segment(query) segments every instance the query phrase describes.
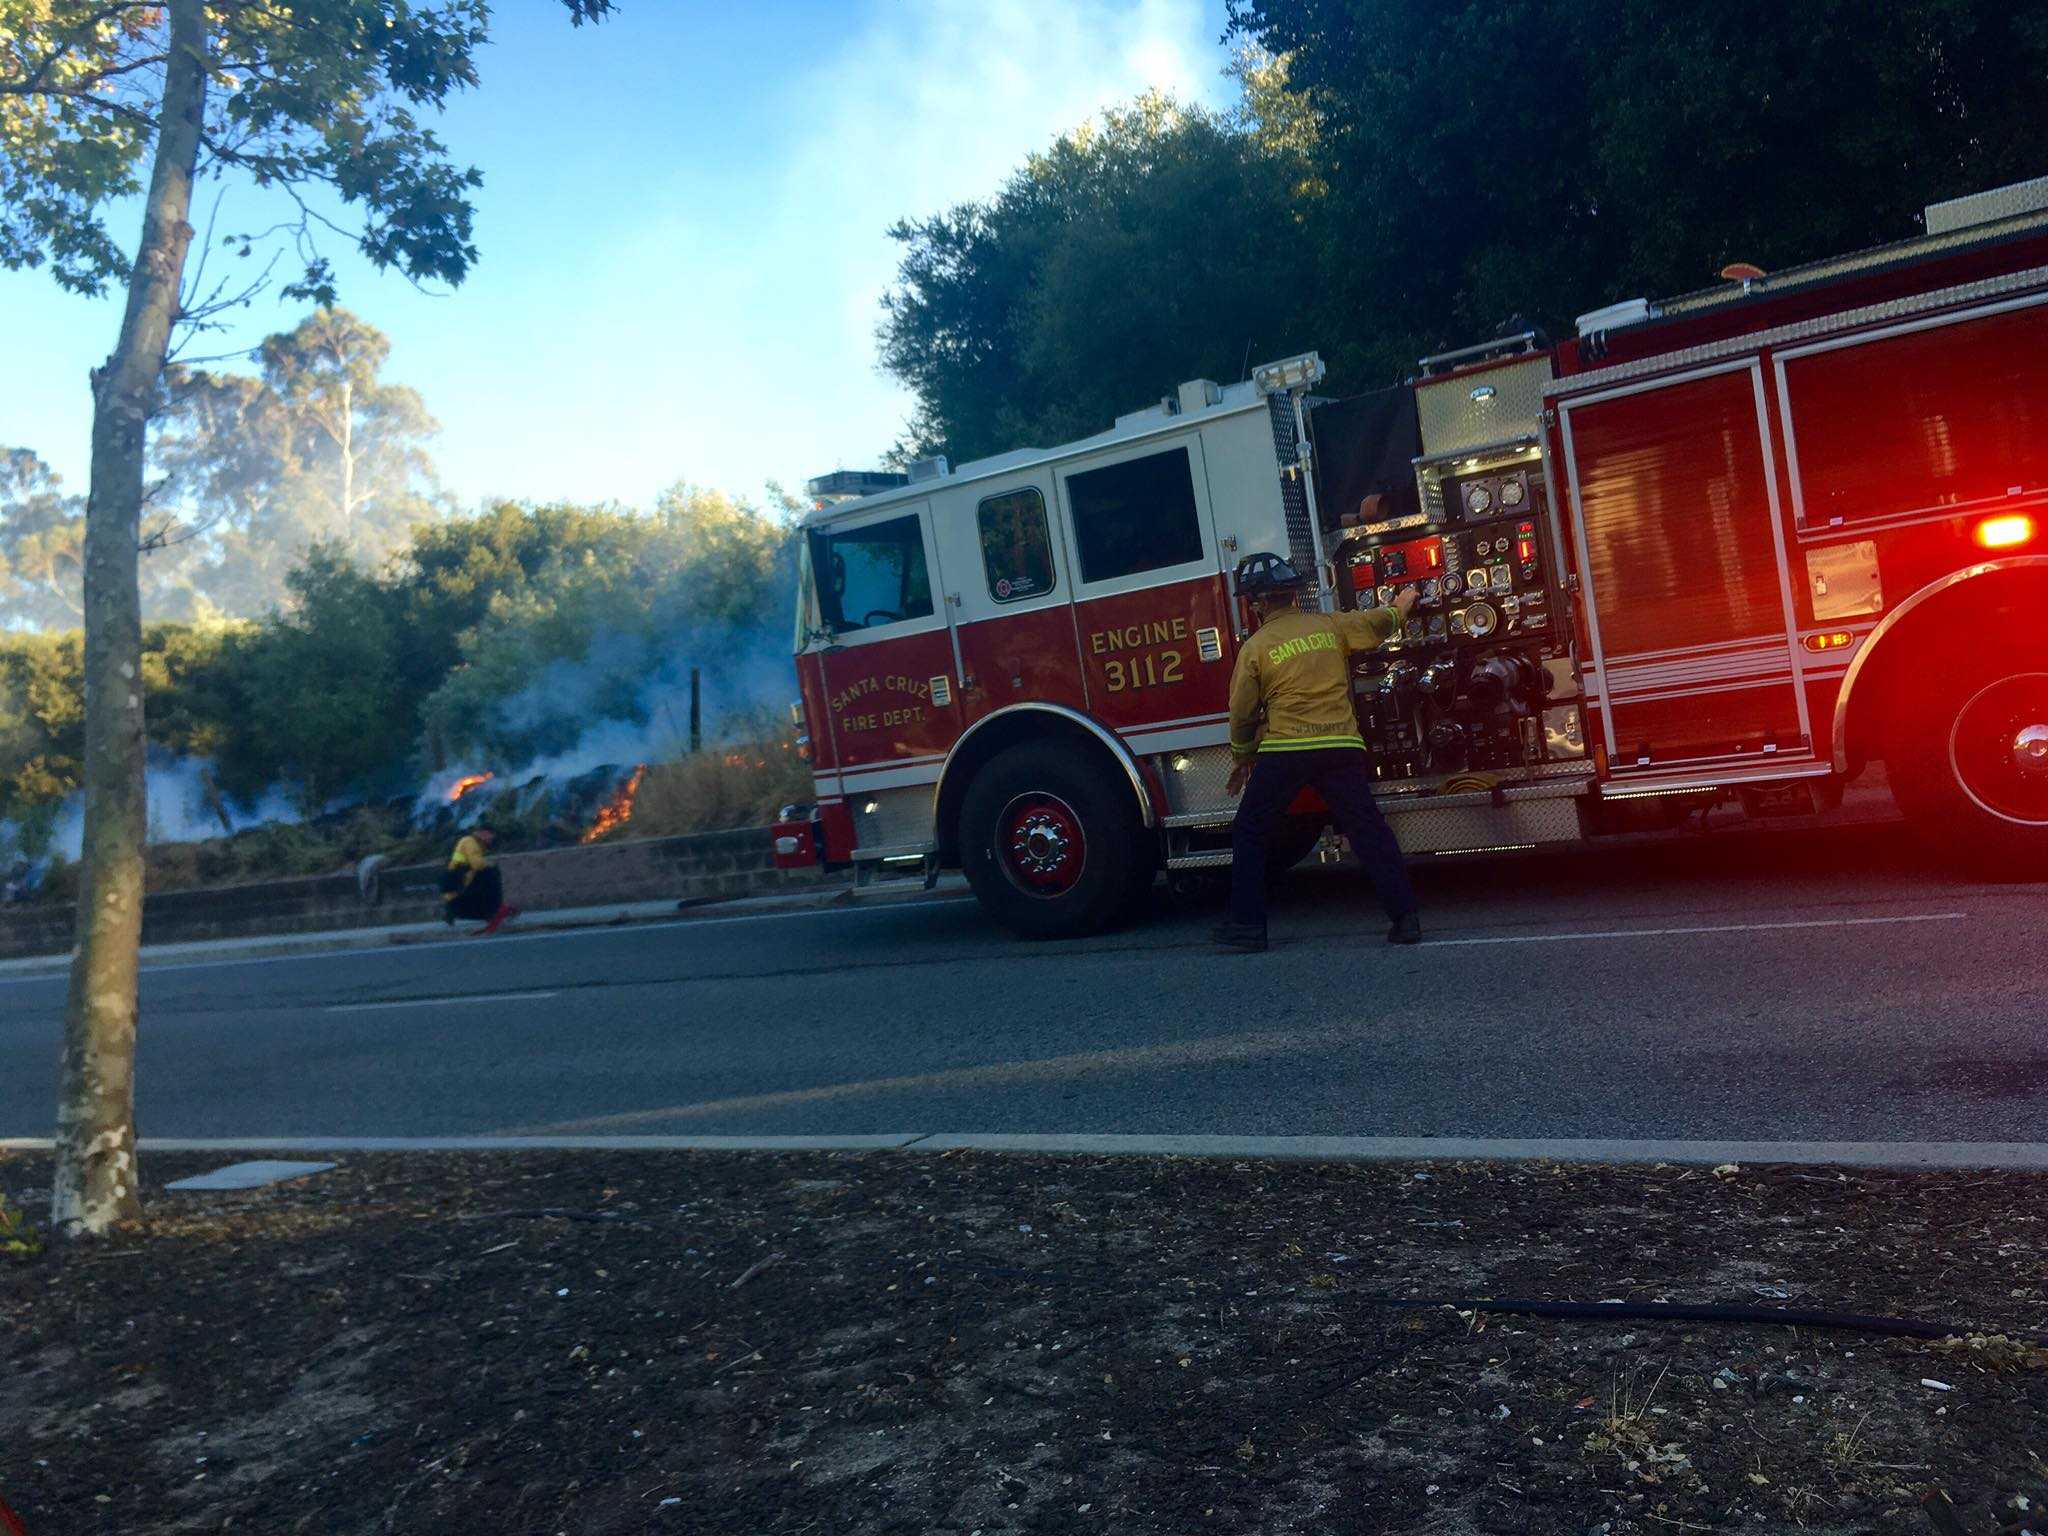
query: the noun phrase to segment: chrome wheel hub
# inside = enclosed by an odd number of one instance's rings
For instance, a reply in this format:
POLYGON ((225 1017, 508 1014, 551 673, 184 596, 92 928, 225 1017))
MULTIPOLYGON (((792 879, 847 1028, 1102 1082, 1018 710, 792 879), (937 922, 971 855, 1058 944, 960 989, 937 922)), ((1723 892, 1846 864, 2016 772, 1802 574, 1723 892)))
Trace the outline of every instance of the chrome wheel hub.
POLYGON ((2048 723, 2029 723, 2020 728, 2013 737, 2012 752, 2015 763, 2022 773, 2048 776, 2048 723))
POLYGON ((2017 672, 1985 685, 1963 703, 1952 723, 1949 735, 1949 763, 1959 788, 1980 809, 2001 820, 2029 827, 2048 827, 2048 672, 2017 672))
POLYGON ((1079 816, 1068 802, 1049 792, 1035 791, 1016 796, 1001 814, 995 850, 1008 879, 1027 894, 1042 898, 1058 897, 1076 886, 1087 861, 1087 839, 1079 816))
POLYGON ((1071 842, 1065 831, 1051 815, 1040 813, 1026 817, 1017 828, 1013 848, 1021 868, 1032 874, 1051 873, 1068 857, 1071 850, 1071 842))

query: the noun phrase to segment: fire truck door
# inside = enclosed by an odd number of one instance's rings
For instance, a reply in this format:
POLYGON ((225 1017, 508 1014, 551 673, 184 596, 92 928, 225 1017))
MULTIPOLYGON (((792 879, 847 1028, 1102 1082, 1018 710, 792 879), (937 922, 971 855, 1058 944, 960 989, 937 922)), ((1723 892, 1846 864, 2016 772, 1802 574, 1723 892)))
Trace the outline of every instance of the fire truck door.
POLYGON ((1619 388, 1560 403, 1561 427, 1594 667, 1587 679, 1588 703, 1599 703, 1610 765, 1617 776, 1663 770, 1677 762, 1795 759, 1811 753, 1811 734, 1793 634, 1792 596, 1760 367, 1749 360, 1668 380, 1619 388))
POLYGON ((964 677, 962 704, 967 722, 1021 702, 1050 702, 1082 710, 1086 705, 1073 604, 1071 561, 1057 534, 1051 476, 1043 468, 1011 481, 1007 479, 974 488, 971 517, 965 505, 937 528, 946 573, 959 602, 954 611, 964 677))
POLYGON ((1194 433, 1165 443, 1155 440, 1106 451, 1061 470, 1059 490, 1075 572, 1074 588, 1083 674, 1091 713, 1128 736, 1139 752, 1224 741, 1227 735, 1230 619, 1211 512, 1201 438, 1194 433))
POLYGON ((942 604, 943 587, 932 543, 929 503, 890 507, 810 531, 808 550, 821 618, 832 639, 820 651, 826 735, 846 794, 935 781, 944 754, 961 729, 953 637, 942 604))

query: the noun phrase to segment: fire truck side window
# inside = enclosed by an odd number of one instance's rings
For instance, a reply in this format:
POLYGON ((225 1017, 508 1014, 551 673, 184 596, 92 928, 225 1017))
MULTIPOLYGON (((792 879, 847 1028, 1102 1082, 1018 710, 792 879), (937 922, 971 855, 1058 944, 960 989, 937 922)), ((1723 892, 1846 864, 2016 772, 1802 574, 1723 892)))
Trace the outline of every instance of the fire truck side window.
POLYGON ((934 612, 919 517, 912 515, 847 530, 825 530, 813 535, 813 561, 819 605, 827 625, 837 632, 844 632, 928 617, 934 612))
POLYGON ((1182 446, 1168 451, 1069 476, 1065 482, 1082 581, 1094 583, 1200 561, 1204 553, 1188 451, 1182 446))
POLYGON ((1048 522, 1042 495, 1036 488, 1028 487, 980 501, 977 514, 980 541, 990 595, 997 602, 1012 602, 1050 592, 1056 583, 1048 522))

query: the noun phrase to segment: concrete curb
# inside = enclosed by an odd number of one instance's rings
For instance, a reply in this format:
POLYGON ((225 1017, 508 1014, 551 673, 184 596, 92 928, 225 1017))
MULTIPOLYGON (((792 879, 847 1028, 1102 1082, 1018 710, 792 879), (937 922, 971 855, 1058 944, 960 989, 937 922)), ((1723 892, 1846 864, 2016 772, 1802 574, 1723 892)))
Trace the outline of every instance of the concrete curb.
MULTIPOLYGON (((2048 1173, 2048 1143, 1972 1142, 1869 1142, 1381 1137, 897 1133, 860 1135, 715 1136, 551 1136, 143 1138, 143 1152, 726 1151, 911 1151, 919 1154, 960 1151, 1023 1155, 1074 1155, 1353 1162, 1539 1161, 1604 1165, 1664 1163, 1707 1166, 1729 1163, 1915 1170, 1982 1170, 2048 1173)), ((44 1138, 0 1138, 0 1150, 48 1151, 53 1144, 44 1138)))

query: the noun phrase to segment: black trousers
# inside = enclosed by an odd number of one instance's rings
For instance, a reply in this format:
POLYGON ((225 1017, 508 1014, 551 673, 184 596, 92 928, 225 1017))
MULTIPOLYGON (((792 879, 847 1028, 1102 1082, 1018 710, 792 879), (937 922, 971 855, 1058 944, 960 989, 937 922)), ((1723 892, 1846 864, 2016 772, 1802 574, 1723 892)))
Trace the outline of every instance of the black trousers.
POLYGON ((1234 822, 1232 837, 1231 915, 1234 922, 1263 927, 1266 921, 1266 883, 1269 837, 1273 827, 1304 787, 1313 786, 1328 804, 1336 826, 1352 846, 1391 921, 1416 911, 1416 901, 1397 842, 1373 799, 1365 752, 1352 748, 1262 753, 1257 759, 1234 822))
POLYGON ((501 873, 496 866, 489 866, 473 874, 468 883, 451 898, 449 910, 458 918, 487 920, 494 916, 503 904, 501 873))

